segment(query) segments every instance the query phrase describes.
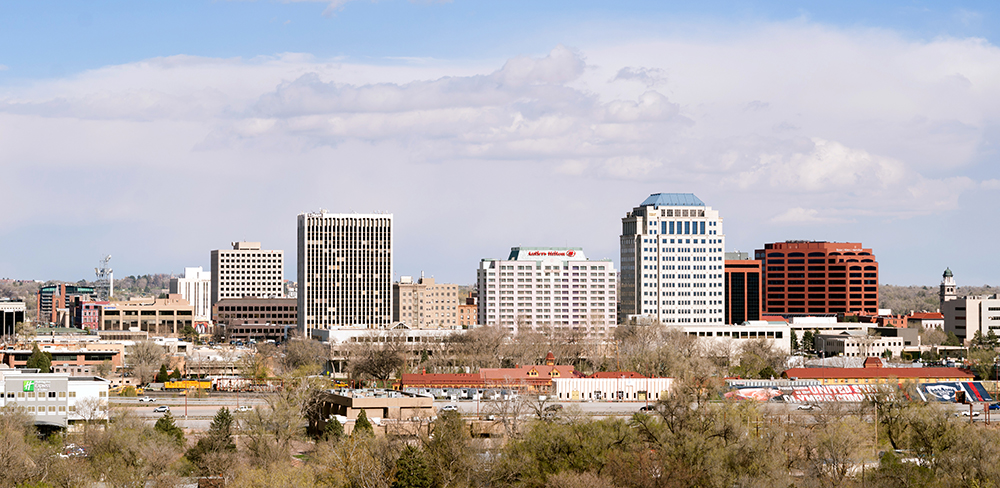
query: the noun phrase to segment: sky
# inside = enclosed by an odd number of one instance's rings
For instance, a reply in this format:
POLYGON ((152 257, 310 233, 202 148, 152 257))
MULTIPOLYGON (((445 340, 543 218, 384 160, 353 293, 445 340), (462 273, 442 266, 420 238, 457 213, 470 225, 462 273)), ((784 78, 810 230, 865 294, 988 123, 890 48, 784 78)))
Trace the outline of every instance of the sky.
POLYGON ((590 258, 618 259, 621 218, 653 192, 694 193, 723 216, 727 251, 753 251, 767 242, 794 240, 860 242, 874 250, 884 284, 936 286, 948 266, 960 285, 997 284, 1000 261, 993 256, 1000 202, 1000 7, 994 2, 774 2, 405 1, 404 0, 0 2, 0 159, 6 208, 0 215, 0 278, 90 281, 101 257, 111 254, 116 276, 183 272, 184 267, 209 267, 210 251, 243 239, 286 252, 285 278, 295 280, 296 216, 303 212, 391 212, 395 218, 394 273, 471 285, 480 259, 506 257, 512 246, 580 246, 590 258))

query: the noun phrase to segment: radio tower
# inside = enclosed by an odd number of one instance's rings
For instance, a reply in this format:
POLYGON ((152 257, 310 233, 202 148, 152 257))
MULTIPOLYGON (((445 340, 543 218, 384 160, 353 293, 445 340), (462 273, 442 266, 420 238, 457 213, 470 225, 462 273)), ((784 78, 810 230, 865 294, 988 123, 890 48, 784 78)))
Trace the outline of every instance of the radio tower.
POLYGON ((108 301, 113 295, 113 270, 108 266, 112 256, 108 255, 100 261, 100 268, 95 268, 96 278, 95 289, 98 301, 108 301))

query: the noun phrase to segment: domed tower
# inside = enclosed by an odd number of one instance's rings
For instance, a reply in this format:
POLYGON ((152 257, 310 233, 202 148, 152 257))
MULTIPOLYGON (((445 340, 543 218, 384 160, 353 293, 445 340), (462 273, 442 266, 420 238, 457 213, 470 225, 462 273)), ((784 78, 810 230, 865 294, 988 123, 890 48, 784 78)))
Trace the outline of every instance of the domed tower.
POLYGON ((943 274, 943 277, 940 286, 939 299, 940 297, 940 306, 939 310, 944 310, 944 302, 957 299, 956 290, 956 286, 952 271, 947 267, 943 274))

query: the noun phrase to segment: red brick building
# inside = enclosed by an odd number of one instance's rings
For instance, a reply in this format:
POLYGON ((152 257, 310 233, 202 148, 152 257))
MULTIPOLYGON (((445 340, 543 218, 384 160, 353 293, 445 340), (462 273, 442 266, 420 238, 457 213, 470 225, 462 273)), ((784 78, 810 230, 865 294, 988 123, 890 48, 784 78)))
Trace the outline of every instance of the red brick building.
POLYGON ((764 311, 770 314, 801 314, 863 312, 877 315, 878 299, 878 264, 871 249, 863 248, 861 243, 844 243, 817 241, 788 241, 765 244, 764 249, 755 250, 755 258, 760 262, 766 277, 764 311))
POLYGON ((756 260, 732 260, 726 259, 724 263, 724 285, 725 289, 724 324, 741 324, 746 321, 752 321, 761 320, 763 289, 761 271, 761 262, 756 260))

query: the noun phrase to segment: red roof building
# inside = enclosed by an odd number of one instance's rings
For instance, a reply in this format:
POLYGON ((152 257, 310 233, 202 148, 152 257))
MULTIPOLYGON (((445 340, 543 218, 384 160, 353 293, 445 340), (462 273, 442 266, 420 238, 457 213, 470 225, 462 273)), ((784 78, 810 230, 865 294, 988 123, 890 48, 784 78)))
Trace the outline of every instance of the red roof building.
POLYGON ((823 384, 862 384, 887 383, 891 379, 900 382, 933 383, 940 382, 971 381, 975 378, 973 374, 958 368, 936 367, 923 367, 885 368, 880 358, 870 357, 865 360, 863 368, 839 368, 831 367, 809 368, 791 368, 782 373, 783 378, 810 379, 818 380, 823 384))

